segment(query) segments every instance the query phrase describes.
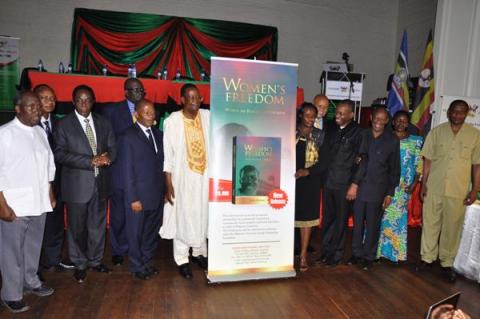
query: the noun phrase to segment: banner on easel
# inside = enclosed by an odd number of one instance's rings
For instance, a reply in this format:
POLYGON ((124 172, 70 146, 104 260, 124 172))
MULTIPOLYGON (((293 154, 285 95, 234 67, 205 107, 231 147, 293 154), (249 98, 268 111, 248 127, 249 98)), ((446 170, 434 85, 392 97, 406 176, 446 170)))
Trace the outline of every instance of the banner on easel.
POLYGON ((210 186, 209 205, 209 256, 208 279, 212 282, 217 282, 275 278, 295 276, 293 261, 295 182, 295 138, 297 75, 298 64, 224 58, 212 58, 211 79, 211 115, 210 139, 211 151, 209 163, 210 186))
POLYGON ((19 38, 4 36, 0 36, 0 110, 13 110, 13 100, 16 90, 16 85, 19 79, 19 38))

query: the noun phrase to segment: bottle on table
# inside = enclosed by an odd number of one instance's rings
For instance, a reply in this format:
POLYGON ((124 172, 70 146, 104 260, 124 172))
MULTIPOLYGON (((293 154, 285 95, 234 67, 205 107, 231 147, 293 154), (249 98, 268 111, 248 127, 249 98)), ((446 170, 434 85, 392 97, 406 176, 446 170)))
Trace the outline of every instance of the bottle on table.
POLYGON ((165 80, 169 79, 168 78, 168 71, 166 65, 163 69, 162 75, 162 79, 165 80))
POLYGON ((175 75, 175 80, 180 80, 181 76, 180 70, 178 68, 175 75))
POLYGON ((73 67, 71 63, 69 63, 67 69, 67 73, 73 73, 73 67))
POLYGON ((65 73, 65 68, 63 62, 60 62, 59 65, 58 69, 58 73, 62 74, 65 73))
POLYGON ((136 78, 137 76, 137 72, 135 63, 133 64, 132 65, 132 72, 131 76, 132 78, 136 78))
POLYGON ((44 65, 42 59, 39 59, 37 66, 38 71, 43 72, 44 70, 44 65))
POLYGON ((102 68, 102 74, 105 76, 107 76, 108 72, 108 68, 107 64, 104 64, 102 68))

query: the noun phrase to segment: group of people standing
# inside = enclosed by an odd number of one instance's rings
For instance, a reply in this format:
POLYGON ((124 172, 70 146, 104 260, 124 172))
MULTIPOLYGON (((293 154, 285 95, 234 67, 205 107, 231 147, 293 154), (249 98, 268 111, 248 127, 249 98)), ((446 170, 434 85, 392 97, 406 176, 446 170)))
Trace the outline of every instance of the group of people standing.
POLYGON ((388 110, 381 106, 371 112, 371 128, 361 129, 354 121, 354 103, 347 99, 336 104, 334 123, 324 119, 329 102, 326 96, 319 95, 314 98, 313 103, 304 103, 299 111, 296 139, 297 170, 295 174, 296 182, 295 226, 300 229, 299 269, 305 272, 308 268, 307 256, 312 226, 320 225, 319 204, 323 202, 321 255, 316 262, 334 266, 343 261, 349 217, 353 212, 352 256, 347 260, 347 264, 359 264, 365 270, 370 269, 377 258, 385 258, 394 262, 405 261, 407 257, 407 211, 411 193, 418 182, 422 182, 423 220, 421 247, 421 260, 417 267, 417 271, 430 267, 438 257, 448 280, 455 281, 455 273, 452 267, 459 244, 463 222, 465 206, 474 203, 480 184, 480 132, 465 122, 470 107, 464 100, 452 101, 447 113, 449 121, 433 129, 428 135, 424 146, 422 137, 409 133, 409 114, 405 111, 397 111, 390 122, 388 110))
POLYGON ((14 101, 16 118, 0 127, 0 270, 2 276, 1 303, 12 312, 23 312, 29 309, 22 298, 24 294, 31 293, 42 297, 54 294, 54 289, 43 282, 42 270, 74 270, 74 278, 80 283, 86 281, 88 270, 104 273, 112 272, 103 262, 106 236, 107 205, 110 198, 110 240, 112 247, 112 265, 121 265, 127 255, 131 272, 136 279, 147 280, 159 272, 152 262, 158 243, 158 233, 164 238, 173 239, 174 257, 183 278, 192 278, 189 260, 190 247, 193 251, 191 259, 203 269, 208 268, 206 239, 208 199, 208 143, 209 111, 200 109, 202 99, 196 85, 186 83, 181 89, 182 110, 171 114, 166 121, 163 133, 157 128, 155 105, 145 97, 145 90, 140 80, 131 78, 124 82, 125 101, 104 106, 99 114, 92 112, 95 101, 95 92, 89 86, 81 85, 74 88, 72 95, 74 111, 58 120, 53 114, 56 99, 54 90, 47 85, 39 85, 32 91, 19 92, 14 101), (68 260, 61 259, 66 224, 68 260))
MULTIPOLYGON (((173 256, 182 277, 192 279, 190 259, 203 269, 208 266, 207 253, 209 111, 201 109, 202 97, 194 84, 185 84, 181 89, 181 110, 173 113, 165 120, 163 134, 156 126, 155 104, 148 100, 142 82, 132 78, 124 82, 125 101, 103 107, 100 114, 91 112, 95 102, 95 92, 86 85, 77 86, 72 93, 74 111, 59 120, 52 114, 56 100, 54 90, 47 85, 39 85, 34 90, 19 93, 14 102, 16 117, 0 128, 0 270, 2 277, 1 301, 11 312, 22 312, 29 309, 22 299, 26 293, 49 297, 55 290, 46 285, 38 272, 43 239, 42 269, 74 270, 74 278, 80 283, 86 280, 88 269, 106 274, 112 270, 103 263, 105 242, 107 202, 110 198, 110 237, 113 266, 121 265, 127 255, 132 275, 144 281, 159 273, 153 262, 159 234, 164 238, 173 240, 173 256), (65 223, 69 260, 61 259, 65 223)), ((368 271, 375 259, 383 256, 395 262, 407 259, 407 206, 412 188, 422 177, 422 198, 424 206, 420 270, 430 267, 438 257, 450 280, 456 280, 452 266, 459 243, 465 205, 473 204, 480 186, 480 132, 464 122, 469 110, 468 104, 461 100, 453 101, 448 110, 449 121, 430 131, 422 150, 422 138, 408 133, 409 117, 407 112, 400 111, 393 115, 393 133, 386 108, 376 108, 371 115, 371 129, 361 129, 354 121, 354 103, 347 99, 336 104, 334 123, 325 120, 329 99, 320 95, 300 108, 296 135, 296 179, 295 226, 300 229, 300 271, 308 270, 307 256, 312 227, 320 225, 320 197, 323 203, 321 256, 317 261, 334 267, 344 259, 348 218, 353 210, 354 221, 352 256, 346 263, 359 264, 368 271)))

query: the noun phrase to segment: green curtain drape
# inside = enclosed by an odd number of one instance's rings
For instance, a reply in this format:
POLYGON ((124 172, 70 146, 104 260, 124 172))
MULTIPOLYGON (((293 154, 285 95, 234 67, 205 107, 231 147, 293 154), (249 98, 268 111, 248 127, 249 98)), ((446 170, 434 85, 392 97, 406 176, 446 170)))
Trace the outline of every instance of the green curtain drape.
POLYGON ((107 65, 109 72, 116 75, 126 75, 129 64, 135 63, 138 76, 155 76, 158 71, 166 67, 171 78, 178 70, 183 75, 196 79, 200 78, 201 69, 209 73, 211 56, 246 58, 275 61, 277 57, 277 47, 278 33, 277 28, 273 27, 242 23, 214 20, 187 18, 148 14, 119 12, 83 9, 75 9, 71 41, 71 61, 76 71, 91 74, 100 74, 103 65, 107 65))

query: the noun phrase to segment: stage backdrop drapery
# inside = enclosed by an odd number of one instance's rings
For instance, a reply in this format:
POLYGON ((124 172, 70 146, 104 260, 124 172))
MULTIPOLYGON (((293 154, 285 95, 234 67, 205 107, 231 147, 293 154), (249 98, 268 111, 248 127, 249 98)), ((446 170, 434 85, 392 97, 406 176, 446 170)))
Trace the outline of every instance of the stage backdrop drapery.
POLYGON ((127 75, 129 65, 135 62, 138 76, 155 76, 159 70, 167 67, 169 78, 173 78, 178 69, 183 76, 199 79, 202 69, 210 73, 210 57, 215 56, 232 57, 276 61, 278 32, 275 27, 243 23, 214 20, 189 18, 148 14, 106 11, 78 8, 75 9, 71 40, 71 62, 75 70, 89 74, 100 74, 103 65, 107 65, 109 72, 115 75, 127 75))

